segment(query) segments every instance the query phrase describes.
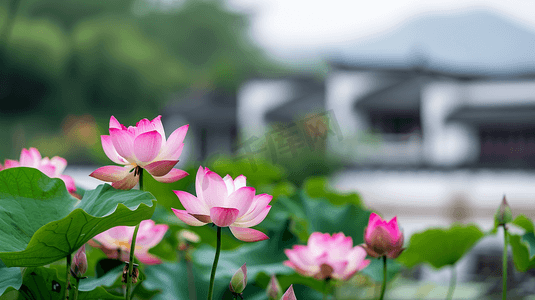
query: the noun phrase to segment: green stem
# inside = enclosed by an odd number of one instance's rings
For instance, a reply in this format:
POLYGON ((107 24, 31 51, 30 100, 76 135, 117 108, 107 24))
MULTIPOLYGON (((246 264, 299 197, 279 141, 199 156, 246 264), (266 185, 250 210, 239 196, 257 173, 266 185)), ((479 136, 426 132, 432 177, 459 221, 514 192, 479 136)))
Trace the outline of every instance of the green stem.
POLYGON ((196 292, 194 276, 193 271, 192 263, 189 259, 185 259, 187 270, 188 283, 189 297, 190 300, 195 300, 197 299, 196 292))
POLYGON ((9 73, 8 69, 10 61, 7 57, 9 39, 14 27, 15 21, 15 17, 19 9, 21 0, 12 0, 9 4, 7 15, 4 19, 5 19, 2 29, 0 33, 0 82, 3 82, 4 87, 0 87, 0 100, 9 95, 9 85, 11 85, 9 78, 9 73))
POLYGON ((387 257, 385 256, 383 256, 383 280, 380 297, 379 300, 383 300, 386 288, 387 274, 387 257))
POLYGON ((16 14, 20 5, 21 0, 12 0, 9 6, 8 15, 4 24, 4 27, 0 37, 0 54, 3 57, 0 57, 1 63, 3 63, 5 59, 5 54, 10 34, 11 34, 15 19, 16 14))
MULTIPOLYGON (((131 243, 129 260, 127 278, 126 287, 125 300, 129 300, 130 298, 131 291, 132 287, 132 279, 131 281, 134 264, 134 258, 135 246, 138 232, 140 224, 137 224, 134 231, 131 243)), ((139 167, 139 188, 142 192, 143 190, 143 169, 139 167)))
POLYGON ((456 271, 455 266, 452 266, 452 272, 450 280, 450 283, 446 300, 447 299, 451 300, 452 299, 456 284, 456 271))
POLYGON ((74 291, 73 300, 77 300, 78 299, 78 295, 79 287, 80 278, 76 277, 74 277, 75 279, 76 284, 74 288, 74 291))
POLYGON ((327 300, 327 279, 324 280, 323 293, 323 300, 327 300))
POLYGON ((68 300, 69 298, 70 286, 70 275, 71 271, 69 270, 71 269, 72 257, 70 253, 66 258, 67 262, 66 269, 66 283, 65 296, 65 300, 68 300))
POLYGON ((143 175, 144 169, 141 168, 139 172, 140 172, 139 175, 139 190, 143 191, 143 175))
POLYGON ((130 250, 130 254, 129 261, 126 286, 125 300, 129 300, 132 287, 132 281, 131 279, 133 270, 134 260, 134 255, 135 245, 140 224, 137 224, 135 228, 134 233, 132 239, 130 250))
POLYGON ((507 231, 506 224, 503 224, 504 234, 504 240, 503 261, 503 269, 502 273, 503 275, 502 300, 506 300, 507 284, 507 279, 508 251, 508 235, 507 231))
POLYGON ((211 273, 209 289, 208 294, 208 300, 212 300, 214 283, 216 270, 219 258, 221 245, 221 227, 217 226, 217 243, 216 252, 213 264, 211 273))
POLYGON ((372 298, 377 299, 380 292, 380 289, 382 284, 381 282, 381 285, 380 285, 375 282, 372 284, 374 284, 373 288, 374 288, 373 294, 374 292, 374 297, 372 298))

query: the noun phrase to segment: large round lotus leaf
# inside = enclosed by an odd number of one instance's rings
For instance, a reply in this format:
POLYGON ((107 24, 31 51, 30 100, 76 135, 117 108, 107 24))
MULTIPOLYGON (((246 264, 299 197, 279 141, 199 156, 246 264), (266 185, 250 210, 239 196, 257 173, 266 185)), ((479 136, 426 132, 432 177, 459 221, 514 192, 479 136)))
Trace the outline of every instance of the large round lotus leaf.
MULTIPOLYGON (((29 300, 60 300, 65 298, 65 281, 58 278, 57 270, 41 267, 36 268, 28 268, 25 272, 22 284, 19 290, 10 290, 0 297, 0 300, 20 299, 29 300)), ((109 293, 102 287, 97 287, 90 291, 80 291, 78 297, 79 300, 99 299, 104 300, 109 300, 124 299, 124 297, 116 296, 109 293)), ((71 300, 74 293, 71 288, 71 300)))
POLYGON ((94 236, 115 226, 134 226, 144 219, 148 219, 152 216, 155 205, 155 199, 150 193, 137 190, 117 190, 106 184, 98 186, 95 190, 87 191, 80 202, 68 193, 62 180, 48 177, 36 169, 28 168, 12 168, 0 171, 0 231, 0 260, 8 267, 18 266, 23 267, 42 266, 63 258, 74 252, 94 236))
POLYGON ((432 266, 437 269, 447 265, 453 265, 477 243, 484 235, 484 234, 477 225, 468 225, 454 224, 448 228, 435 228, 426 230, 420 233, 412 234, 408 248, 399 256, 397 260, 408 267, 412 267, 421 263, 428 263, 432 266))
POLYGON ((16 289, 19 289, 22 284, 22 280, 21 269, 17 267, 9 268, 5 267, 1 261, 0 264, 0 295, 4 293, 4 292, 7 288, 12 287, 16 289))

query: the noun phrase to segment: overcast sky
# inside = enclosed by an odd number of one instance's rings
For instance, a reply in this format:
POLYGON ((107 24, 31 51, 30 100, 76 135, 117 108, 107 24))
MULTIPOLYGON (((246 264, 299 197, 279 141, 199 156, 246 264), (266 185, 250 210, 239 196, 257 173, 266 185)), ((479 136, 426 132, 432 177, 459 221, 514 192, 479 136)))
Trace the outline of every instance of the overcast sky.
POLYGON ((381 32, 387 31, 413 17, 428 13, 437 13, 454 14, 473 9, 486 9, 511 19, 535 32, 535 0, 529 0, 371 0, 365 1, 345 0, 227 0, 232 7, 252 14, 252 36, 258 43, 276 57, 296 59, 296 56, 303 58, 310 58, 320 56, 322 49, 335 48, 337 44, 368 37, 381 32))

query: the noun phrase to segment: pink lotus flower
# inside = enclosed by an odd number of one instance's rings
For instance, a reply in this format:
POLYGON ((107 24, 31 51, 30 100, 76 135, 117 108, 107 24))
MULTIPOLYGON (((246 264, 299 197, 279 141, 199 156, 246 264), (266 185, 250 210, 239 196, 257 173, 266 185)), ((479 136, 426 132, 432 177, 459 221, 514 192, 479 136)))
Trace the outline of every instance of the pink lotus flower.
POLYGON ((351 237, 347 237, 342 233, 333 234, 332 238, 328 233, 313 232, 309 238, 307 246, 299 245, 293 246, 293 249, 286 249, 285 253, 290 259, 283 264, 296 270, 300 274, 304 276, 313 277, 319 280, 323 280, 329 278, 333 278, 341 280, 346 280, 350 278, 357 272, 365 268, 370 262, 370 260, 365 260, 366 253, 362 247, 357 246, 353 247, 353 242, 351 237))
POLYGON ((271 207, 268 203, 273 199, 271 195, 265 194, 255 195, 255 189, 251 187, 246 187, 246 177, 242 175, 233 180, 231 176, 227 175, 223 178, 208 169, 201 166, 198 170, 196 177, 196 189, 197 197, 183 191, 174 191, 186 210, 178 210, 173 208, 174 213, 179 219, 192 226, 202 226, 211 222, 220 227, 229 227, 232 233, 237 239, 248 242, 258 241, 268 239, 265 234, 257 230, 249 228, 258 224, 265 219, 271 207))
POLYGON ((397 223, 397 217, 395 217, 388 222, 384 221, 380 216, 374 213, 371 213, 368 225, 365 230, 365 244, 361 245, 366 251, 369 256, 374 257, 379 257, 386 256, 392 259, 394 259, 398 257, 405 248, 402 248, 404 240, 403 234, 400 230, 397 223))
MULTIPOLYGON (((117 259, 125 261, 129 261, 129 251, 135 227, 133 226, 118 226, 110 229, 97 235, 93 238, 99 243, 91 242, 91 245, 102 249, 109 258, 117 259)), ((160 264, 162 261, 152 254, 148 253, 149 249, 157 245, 162 239, 168 229, 168 225, 160 224, 156 225, 154 221, 150 220, 145 220, 140 223, 140 225, 137 236, 134 254, 142 263, 150 265, 156 264, 160 264)))
POLYGON ((290 285, 290 286, 282 297, 281 300, 297 300, 293 289, 293 285, 290 285))
POLYGON ((103 150, 111 161, 125 166, 105 166, 97 169, 89 176, 108 182, 112 182, 113 187, 126 190, 133 188, 139 181, 138 173, 140 168, 147 170, 157 181, 167 183, 176 181, 188 175, 185 171, 173 168, 176 164, 184 146, 183 141, 187 132, 189 125, 185 125, 175 130, 166 141, 164 129, 159 116, 152 120, 142 119, 134 126, 126 127, 118 122, 116 118, 111 116, 109 126, 109 135, 101 135, 103 150))
POLYGON ((67 165, 67 161, 63 158, 56 156, 51 159, 47 157, 43 158, 38 150, 34 147, 27 149, 22 149, 20 157, 20 161, 6 159, 3 168, 0 163, 0 170, 16 167, 28 167, 35 168, 39 170, 49 177, 54 178, 59 178, 63 180, 69 193, 73 193, 76 191, 76 187, 73 178, 67 175, 62 175, 67 165))

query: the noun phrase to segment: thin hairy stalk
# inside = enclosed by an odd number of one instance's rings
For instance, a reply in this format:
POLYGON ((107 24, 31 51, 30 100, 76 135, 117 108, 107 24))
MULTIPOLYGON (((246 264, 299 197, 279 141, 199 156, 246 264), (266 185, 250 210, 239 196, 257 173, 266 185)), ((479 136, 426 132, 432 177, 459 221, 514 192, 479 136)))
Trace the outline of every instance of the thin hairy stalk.
POLYGON ((130 300, 131 298, 130 296, 132 288, 132 275, 134 264, 134 256, 135 244, 140 224, 137 224, 135 228, 131 244, 130 250, 130 254, 128 268, 126 287, 125 300, 130 300))
POLYGON ((380 297, 379 300, 383 300, 386 288, 387 274, 387 257, 385 256, 383 256, 383 280, 380 297))
POLYGON ((220 254, 221 244, 221 227, 217 226, 217 243, 216 252, 213 264, 211 273, 209 289, 208 294, 208 300, 212 300, 213 296, 213 291, 215 276, 216 271, 219 258, 220 254))
POLYGON ((143 191, 144 190, 143 187, 143 177, 144 169, 140 168, 139 168, 139 190, 143 191))
POLYGON ((324 280, 323 291, 323 300, 327 300, 327 283, 328 285, 327 279, 324 280))
POLYGON ((197 299, 196 292, 194 276, 193 271, 193 265, 191 261, 192 260, 186 259, 187 274, 188 280, 188 285, 189 299, 194 300, 196 300, 197 299))
POLYGON ((72 256, 70 253, 66 258, 67 263, 66 266, 66 281, 65 298, 63 299, 67 300, 69 299, 70 285, 70 280, 71 270, 70 272, 72 260, 72 256))
MULTIPOLYGON (((131 298, 132 282, 132 275, 134 264, 134 258, 135 246, 138 232, 140 224, 138 223, 135 228, 132 239, 130 248, 130 252, 128 268, 126 286, 125 300, 130 300, 131 298)), ((134 172, 139 172, 139 189, 143 191, 143 171, 145 171, 141 168, 137 167, 138 169, 134 172)))
POLYGON ((74 291, 73 300, 78 300, 79 284, 80 280, 81 279, 77 277, 73 277, 75 278, 75 282, 76 284, 74 288, 74 291))
POLYGON ((502 281, 503 279, 502 286, 502 300, 506 300, 507 299, 506 295, 507 289, 507 268, 508 262, 507 264, 508 256, 508 235, 507 231, 506 224, 503 224, 504 234, 504 239, 503 260, 503 270, 502 272, 503 276, 502 281))
POLYGON ((452 270, 451 278, 450 279, 450 283, 447 295, 447 300, 451 300, 452 299, 456 284, 456 271, 455 266, 452 266, 451 270, 452 270))

